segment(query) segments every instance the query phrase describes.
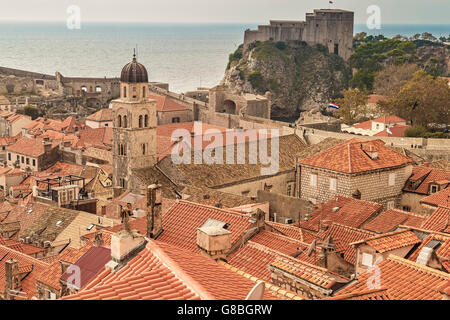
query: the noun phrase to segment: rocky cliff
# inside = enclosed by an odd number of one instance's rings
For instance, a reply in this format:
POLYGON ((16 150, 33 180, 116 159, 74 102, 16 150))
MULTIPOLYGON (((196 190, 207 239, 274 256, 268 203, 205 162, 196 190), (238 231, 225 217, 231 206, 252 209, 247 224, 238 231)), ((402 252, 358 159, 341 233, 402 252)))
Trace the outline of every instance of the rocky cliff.
POLYGON ((351 70, 346 62, 336 55, 328 53, 327 49, 322 46, 309 46, 302 42, 297 41, 287 42, 279 42, 267 41, 260 43, 256 42, 249 47, 247 51, 243 51, 242 46, 237 49, 235 53, 230 55, 230 61, 221 84, 226 84, 235 90, 260 94, 270 91, 272 95, 272 118, 292 121, 298 118, 300 112, 326 107, 331 98, 339 96, 340 92, 346 87, 351 76, 351 70))

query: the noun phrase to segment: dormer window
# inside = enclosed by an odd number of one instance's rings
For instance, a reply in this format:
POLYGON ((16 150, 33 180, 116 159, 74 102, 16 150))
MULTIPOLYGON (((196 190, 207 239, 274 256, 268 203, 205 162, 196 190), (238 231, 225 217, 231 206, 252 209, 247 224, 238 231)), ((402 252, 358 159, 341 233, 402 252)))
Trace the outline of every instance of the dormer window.
POLYGON ((434 184, 430 185, 430 194, 431 194, 435 193, 439 191, 439 186, 434 184))

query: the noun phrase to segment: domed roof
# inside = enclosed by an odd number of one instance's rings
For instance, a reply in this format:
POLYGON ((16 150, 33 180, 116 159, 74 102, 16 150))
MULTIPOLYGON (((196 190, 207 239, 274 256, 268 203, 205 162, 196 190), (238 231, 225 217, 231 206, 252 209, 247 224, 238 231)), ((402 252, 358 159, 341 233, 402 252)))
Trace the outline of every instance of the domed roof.
POLYGON ((135 54, 133 56, 133 60, 122 68, 121 77, 120 81, 122 82, 135 83, 147 83, 148 81, 148 74, 146 68, 141 64, 137 62, 135 54))

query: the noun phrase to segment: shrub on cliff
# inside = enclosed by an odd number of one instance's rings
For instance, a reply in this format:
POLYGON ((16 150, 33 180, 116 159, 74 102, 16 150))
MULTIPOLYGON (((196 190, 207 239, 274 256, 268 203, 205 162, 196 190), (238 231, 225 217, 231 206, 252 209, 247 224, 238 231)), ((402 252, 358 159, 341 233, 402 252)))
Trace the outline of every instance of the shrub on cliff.
POLYGON ((254 70, 248 77, 248 79, 254 89, 260 92, 264 92, 265 90, 264 78, 259 70, 254 70))

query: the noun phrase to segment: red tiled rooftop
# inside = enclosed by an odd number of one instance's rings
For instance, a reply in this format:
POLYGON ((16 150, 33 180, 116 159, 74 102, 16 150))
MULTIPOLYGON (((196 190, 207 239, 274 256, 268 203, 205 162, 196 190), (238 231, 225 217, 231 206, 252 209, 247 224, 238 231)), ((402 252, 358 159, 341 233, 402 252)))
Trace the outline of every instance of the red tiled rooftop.
POLYGON ((380 132, 375 134, 374 136, 381 137, 403 137, 405 136, 405 132, 409 127, 410 126, 397 124, 392 127, 388 129, 386 129, 380 132))
MULTIPOLYGON (((44 154, 45 152, 43 140, 39 138, 25 138, 25 137, 20 139, 14 144, 7 147, 7 150, 13 152, 21 154, 32 157, 38 157, 44 154)), ((52 143, 52 148, 58 146, 54 143, 52 143)))
POLYGON ((365 243, 373 248, 380 253, 390 251, 409 246, 412 246, 421 242, 421 241, 416 235, 416 234, 408 229, 404 229, 380 235, 377 235, 367 239, 355 243, 353 244, 361 243, 365 243))
POLYGON ((408 180, 404 189, 404 191, 411 192, 428 195, 430 189, 429 187, 430 183, 447 180, 450 180, 450 172, 448 171, 437 169, 419 166, 420 167, 413 167, 413 171, 412 175, 408 180), (414 189, 411 184, 414 182, 420 184, 414 189))
POLYGON ((378 122, 379 122, 387 124, 403 122, 406 122, 406 120, 397 116, 393 115, 386 115, 388 116, 383 116, 375 119, 371 121, 378 122))
POLYGON ((378 233, 385 233, 393 231, 400 225, 415 227, 420 227, 423 222, 425 221, 425 217, 420 215, 396 209, 389 209, 380 214, 372 220, 363 226, 364 229, 378 233))
POLYGON ((450 208, 448 208, 440 207, 433 212, 433 214, 426 219, 421 226, 422 229, 441 232, 450 233, 450 208))
POLYGON ((419 203, 426 204, 438 207, 439 206, 450 208, 450 186, 445 189, 440 191, 423 198, 419 201, 421 202, 419 203))
MULTIPOLYGON (((442 299, 442 294, 437 291, 437 288, 441 286, 450 279, 450 274, 435 270, 431 268, 423 266, 405 259, 390 255, 387 259, 378 264, 381 285, 388 290, 390 297, 394 300, 438 300, 442 299)), ((352 283, 337 293, 336 297, 346 294, 360 293, 368 291, 367 283, 374 273, 366 271, 358 276, 356 282, 352 283)))
POLYGON ((391 297, 390 297, 387 289, 371 289, 373 290, 368 289, 367 291, 357 292, 358 293, 341 294, 336 296, 323 299, 324 300, 391 300, 391 297))
POLYGON ((361 141, 357 139, 351 139, 308 158, 302 159, 298 162, 302 165, 325 169, 338 172, 349 173, 356 173, 386 168, 397 167, 412 163, 412 159, 405 156, 385 146, 383 141, 379 140, 365 141, 361 141), (377 159, 373 160, 368 154, 370 151, 378 153, 377 159))
POLYGON ((149 96, 150 99, 156 100, 157 104, 156 103, 156 108, 157 112, 162 112, 181 111, 186 111, 189 109, 172 99, 167 97, 168 96, 163 96, 151 94, 149 96))
POLYGON ((450 272, 450 235, 447 236, 442 234, 435 233, 431 233, 424 239, 420 245, 407 259, 416 262, 417 259, 422 249, 427 246, 430 242, 435 241, 440 242, 440 245, 435 252, 443 267, 447 272, 450 272))
POLYGON ((305 221, 300 222, 300 226, 309 230, 315 231, 319 231, 319 227, 322 221, 328 221, 355 228, 359 228, 366 221, 380 211, 383 205, 372 202, 354 199, 354 198, 342 196, 336 196, 335 198, 324 204, 320 204, 320 207, 313 212, 310 219, 305 221))

